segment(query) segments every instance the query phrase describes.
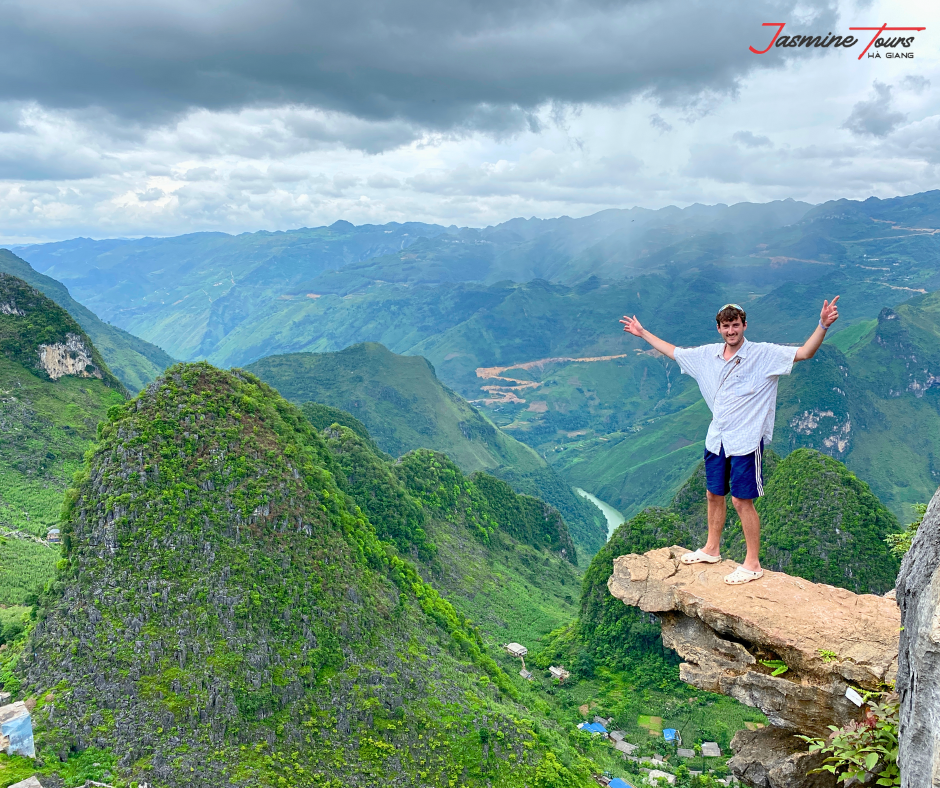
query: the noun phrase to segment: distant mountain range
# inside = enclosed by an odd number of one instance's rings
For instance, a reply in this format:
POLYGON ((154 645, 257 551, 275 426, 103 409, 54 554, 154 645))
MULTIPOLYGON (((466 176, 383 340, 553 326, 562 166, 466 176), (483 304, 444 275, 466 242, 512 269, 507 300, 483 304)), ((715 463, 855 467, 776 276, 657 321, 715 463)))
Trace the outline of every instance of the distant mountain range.
MULTIPOLYGON (((172 238, 111 241, 74 240, 17 249, 40 271, 63 280, 86 306, 180 358, 244 365, 275 354, 337 351, 361 342, 380 342, 395 353, 427 357, 443 383, 484 410, 497 425, 537 450, 563 477, 632 514, 651 503, 666 503, 698 459, 707 414, 692 383, 619 329, 620 315, 637 313, 648 328, 676 343, 690 345, 713 341, 712 314, 724 302, 743 303, 748 313, 751 339, 799 343, 811 332, 822 300, 841 293, 842 317, 828 343, 843 347, 854 329, 911 298, 940 289, 940 190, 887 200, 835 201, 816 206, 796 202, 601 212, 581 219, 515 220, 481 230, 420 224, 354 225, 344 222, 321 228, 230 236, 213 232, 172 238), (478 369, 530 365, 504 374, 521 384, 480 377, 478 369), (552 362, 545 359, 622 356, 609 362, 552 362)), ((936 463, 922 446, 896 446, 902 475, 868 459, 888 433, 874 429, 882 438, 821 442, 819 446, 861 472, 900 517, 937 482, 936 463)), ((780 407, 794 414, 804 395, 785 385, 780 407)), ((789 415, 778 424, 785 445, 800 445, 788 431, 789 415)), ((820 357, 794 377, 806 380, 825 361, 820 357)), ((921 405, 933 403, 933 394, 906 392, 921 405)), ((888 413, 880 423, 894 425, 898 418, 888 413)))

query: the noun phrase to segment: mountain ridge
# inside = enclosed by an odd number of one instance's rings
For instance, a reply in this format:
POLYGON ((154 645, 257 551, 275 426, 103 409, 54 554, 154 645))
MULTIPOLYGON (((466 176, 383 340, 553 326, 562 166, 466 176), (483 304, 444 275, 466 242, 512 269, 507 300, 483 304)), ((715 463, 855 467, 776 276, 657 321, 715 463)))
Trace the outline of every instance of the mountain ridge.
POLYGON ((73 299, 64 285, 52 278, 35 271, 28 263, 6 249, 0 249, 0 270, 24 280, 55 302, 72 316, 89 335, 96 347, 109 362, 109 367, 129 390, 135 392, 151 381, 168 366, 176 362, 161 349, 119 328, 103 322, 88 309, 73 299))
POLYGON ((355 414, 381 449, 395 457, 420 448, 442 451, 467 473, 482 470, 507 480, 519 491, 540 497, 561 511, 576 541, 591 555, 599 548, 606 536, 606 527, 594 508, 577 496, 531 448, 498 430, 484 415, 439 381, 431 364, 420 356, 399 356, 378 343, 360 343, 336 353, 305 353, 266 357, 245 368, 278 390, 285 398, 305 407, 315 402, 355 414))

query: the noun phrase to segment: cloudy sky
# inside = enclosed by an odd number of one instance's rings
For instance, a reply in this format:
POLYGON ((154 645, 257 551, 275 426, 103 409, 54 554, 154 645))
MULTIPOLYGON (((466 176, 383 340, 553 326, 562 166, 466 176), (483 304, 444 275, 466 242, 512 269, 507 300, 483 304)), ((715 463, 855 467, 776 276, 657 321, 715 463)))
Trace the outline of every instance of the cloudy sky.
POLYGON ((0 244, 88 236, 171 235, 200 230, 248 231, 322 225, 342 218, 356 223, 417 220, 482 227, 517 216, 585 215, 610 207, 796 199, 884 197, 940 188, 940 4, 932 0, 835 0, 346 0, 342 2, 275 0, 42 0, 4 0, 0 5, 0 244), (758 56, 775 31, 763 22, 787 22, 783 34, 849 34, 849 26, 922 26, 910 48, 914 59, 857 58, 870 34, 851 50, 774 48, 758 56))

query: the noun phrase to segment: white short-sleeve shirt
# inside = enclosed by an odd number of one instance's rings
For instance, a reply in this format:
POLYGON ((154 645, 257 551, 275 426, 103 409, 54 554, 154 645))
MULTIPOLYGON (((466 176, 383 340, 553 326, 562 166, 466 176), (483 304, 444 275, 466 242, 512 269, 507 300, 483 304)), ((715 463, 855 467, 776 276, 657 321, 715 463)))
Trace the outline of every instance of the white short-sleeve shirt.
POLYGON ((744 339, 742 345, 733 357, 726 361, 723 356, 724 342, 691 348, 676 348, 674 354, 682 373, 694 377, 713 416, 706 438, 706 447, 710 452, 718 454, 723 444, 726 456, 739 456, 749 454, 757 449, 762 438, 768 442, 772 439, 779 376, 790 374, 798 347, 764 343, 754 343, 744 339))

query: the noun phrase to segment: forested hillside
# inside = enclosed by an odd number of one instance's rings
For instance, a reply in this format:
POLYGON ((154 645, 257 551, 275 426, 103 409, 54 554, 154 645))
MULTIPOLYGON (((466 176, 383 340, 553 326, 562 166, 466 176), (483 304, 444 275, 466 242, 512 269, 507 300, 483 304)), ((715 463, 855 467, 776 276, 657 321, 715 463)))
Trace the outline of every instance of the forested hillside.
MULTIPOLYGON (((522 680, 508 676, 488 654, 484 634, 419 575, 407 554, 413 550, 425 569, 460 583, 488 555, 505 554, 510 565, 539 556, 564 580, 570 543, 558 513, 484 476, 468 479, 442 457, 428 452, 409 455, 401 465, 386 462, 349 428, 330 428, 321 436, 297 409, 251 375, 226 373, 201 364, 173 367, 165 378, 125 406, 111 409, 100 443, 67 499, 64 566, 42 602, 37 624, 5 688, 40 699, 33 713, 39 751, 54 753, 96 746, 108 773, 157 785, 379 784, 392 779, 416 785, 515 785, 548 774, 562 785, 586 785, 591 764, 576 753, 522 680), (445 557, 444 535, 478 545, 467 568, 454 574, 455 555, 445 557)), ((508 610, 492 603, 490 615, 505 616, 508 610)))
POLYGON ((20 278, 44 294, 72 316, 87 333, 107 363, 110 369, 126 388, 133 392, 138 391, 174 362, 172 358, 158 347, 101 320, 94 314, 71 297, 66 287, 59 282, 34 270, 29 264, 6 249, 0 249, 0 271, 20 278))
POLYGON ((574 538, 588 557, 594 554, 606 540, 606 526, 597 509, 580 497, 531 448, 502 432, 465 400, 440 383, 432 366, 422 357, 395 355, 378 343, 363 343, 336 353, 305 353, 266 357, 247 368, 290 400, 312 410, 318 402, 356 415, 382 450, 396 457, 421 447, 444 453, 466 473, 483 469, 511 483, 516 489, 547 501, 562 513, 574 538))
POLYGON ((0 605, 21 605, 35 596, 52 573, 58 551, 37 541, 46 537, 48 529, 57 525, 64 491, 82 464, 84 454, 94 443, 98 422, 105 419, 109 408, 124 401, 125 389, 111 373, 90 339, 66 311, 22 280, 0 272, 0 528, 10 529, 0 547, 0 605), (65 374, 61 374, 71 354, 82 361, 65 374))

